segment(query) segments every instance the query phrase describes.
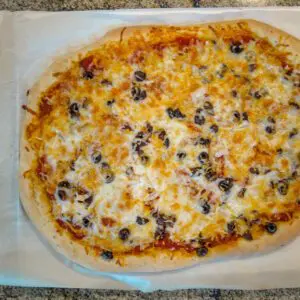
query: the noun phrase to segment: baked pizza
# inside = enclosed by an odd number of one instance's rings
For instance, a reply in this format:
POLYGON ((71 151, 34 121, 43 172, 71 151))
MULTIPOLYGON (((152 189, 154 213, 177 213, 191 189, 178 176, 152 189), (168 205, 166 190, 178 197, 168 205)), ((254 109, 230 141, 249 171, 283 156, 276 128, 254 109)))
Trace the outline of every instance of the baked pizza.
POLYGON ((288 242, 300 233, 300 133, 300 43, 298 39, 268 25, 250 20, 233 21, 193 26, 151 26, 120 28, 110 32, 98 41, 76 52, 57 59, 27 93, 29 101, 23 107, 25 111, 20 152, 20 192, 23 205, 31 220, 55 248, 70 259, 92 269, 110 271, 154 271, 174 269, 221 257, 262 253, 288 242))

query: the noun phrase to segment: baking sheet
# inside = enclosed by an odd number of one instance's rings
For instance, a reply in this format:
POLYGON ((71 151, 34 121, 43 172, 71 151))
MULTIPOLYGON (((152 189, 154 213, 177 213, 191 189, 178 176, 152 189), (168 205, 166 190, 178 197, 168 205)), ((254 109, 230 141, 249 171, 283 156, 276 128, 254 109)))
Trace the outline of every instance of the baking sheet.
POLYGON ((251 9, 247 8, 221 9, 179 9, 99 11, 49 13, 45 12, 0 12, 0 101, 1 105, 0 114, 0 203, 0 284, 31 286, 43 286, 85 288, 138 289, 145 291, 164 289, 197 288, 202 287, 254 289, 289 287, 300 287, 300 261, 298 255, 300 248, 300 238, 280 250, 266 255, 243 259, 237 259, 206 264, 182 270, 155 274, 129 274, 125 275, 96 272, 90 272, 56 254, 38 234, 22 211, 19 200, 17 179, 19 120, 23 116, 19 106, 26 101, 26 91, 49 64, 53 57, 101 37, 105 32, 114 27, 141 24, 193 24, 203 22, 247 18, 257 19, 280 28, 299 38, 300 18, 300 7, 294 8, 261 8, 251 9))

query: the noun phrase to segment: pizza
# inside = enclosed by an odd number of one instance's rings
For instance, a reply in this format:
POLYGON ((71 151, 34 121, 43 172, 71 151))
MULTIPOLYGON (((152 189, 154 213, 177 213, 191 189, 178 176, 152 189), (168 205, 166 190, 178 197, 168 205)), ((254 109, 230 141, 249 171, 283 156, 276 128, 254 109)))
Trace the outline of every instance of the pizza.
POLYGON ((57 59, 27 93, 28 101, 24 108, 23 132, 20 145, 20 192, 23 205, 32 222, 56 249, 73 261, 96 270, 113 271, 157 271, 174 269, 219 258, 263 253, 287 243, 300 233, 300 133, 300 75, 299 40, 271 26, 252 20, 235 21, 189 26, 146 26, 115 29, 87 47, 57 59))

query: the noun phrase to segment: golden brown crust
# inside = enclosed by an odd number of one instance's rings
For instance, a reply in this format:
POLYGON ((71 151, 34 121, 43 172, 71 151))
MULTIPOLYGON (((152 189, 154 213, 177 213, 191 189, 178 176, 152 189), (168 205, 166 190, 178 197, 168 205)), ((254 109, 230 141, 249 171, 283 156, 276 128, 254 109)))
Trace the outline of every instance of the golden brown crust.
MULTIPOLYGON (((265 233, 257 240, 251 241, 239 240, 238 244, 216 246, 212 249, 207 257, 200 258, 192 255, 190 256, 177 252, 159 251, 152 254, 127 255, 125 262, 119 262, 122 266, 106 261, 93 255, 89 255, 83 245, 79 244, 72 240, 66 232, 58 232, 57 227, 51 216, 50 207, 41 195, 37 194, 32 188, 29 181, 24 177, 24 173, 29 169, 34 158, 33 152, 29 152, 25 150, 26 145, 25 130, 27 126, 32 120, 32 115, 26 112, 23 123, 23 131, 20 143, 20 196, 25 210, 34 224, 42 233, 56 250, 72 260, 84 266, 101 271, 114 271, 123 272, 134 271, 139 272, 143 271, 152 272, 175 269, 189 266, 204 261, 210 261, 222 257, 243 256, 251 254, 256 254, 272 250, 283 245, 297 236, 300 230, 300 220, 296 219, 282 224, 276 233, 272 235, 265 233)), ((139 27, 122 28, 116 29, 106 34, 103 38, 89 46, 57 59, 41 77, 30 91, 28 99, 28 104, 30 108, 37 111, 38 102, 40 93, 52 83, 55 79, 52 74, 58 72, 63 72, 69 68, 72 61, 77 58, 79 53, 85 53, 108 41, 121 41, 127 39, 137 30, 145 32, 151 28, 147 26, 137 26, 139 27)), ((269 37, 275 44, 279 42, 288 45, 286 49, 298 57, 300 48, 300 43, 298 39, 289 35, 282 31, 265 24, 252 20, 240 20, 218 23, 224 26, 237 26, 241 22, 246 22, 252 30, 261 36, 269 37)), ((214 26, 215 24, 205 24, 202 26, 214 26)))

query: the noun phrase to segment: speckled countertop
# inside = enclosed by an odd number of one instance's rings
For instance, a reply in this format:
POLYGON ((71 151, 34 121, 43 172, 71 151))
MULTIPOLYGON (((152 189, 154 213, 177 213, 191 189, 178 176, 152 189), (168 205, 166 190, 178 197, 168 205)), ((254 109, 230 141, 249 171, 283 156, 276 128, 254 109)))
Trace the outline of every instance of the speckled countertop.
MULTIPOLYGON (((95 299, 105 299, 109 300, 128 299, 158 299, 162 300, 171 299, 204 299, 208 300, 231 299, 293 299, 300 299, 300 289, 285 289, 258 291, 223 290, 213 289, 202 289, 180 290, 172 292, 159 291, 147 294, 133 291, 91 290, 68 289, 54 288, 26 288, 2 286, 0 289, 0 299, 40 300, 51 299, 59 300, 68 299, 84 299, 88 300, 95 299)), ((113 9, 122 8, 158 8, 201 7, 219 7, 258 6, 300 6, 300 0, 240 0, 236 1, 232 0, 0 0, 0 10, 9 10, 13 11, 20 10, 46 10, 50 11, 69 10, 113 9)))

